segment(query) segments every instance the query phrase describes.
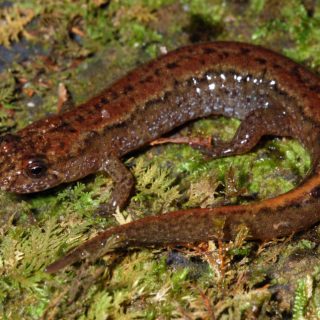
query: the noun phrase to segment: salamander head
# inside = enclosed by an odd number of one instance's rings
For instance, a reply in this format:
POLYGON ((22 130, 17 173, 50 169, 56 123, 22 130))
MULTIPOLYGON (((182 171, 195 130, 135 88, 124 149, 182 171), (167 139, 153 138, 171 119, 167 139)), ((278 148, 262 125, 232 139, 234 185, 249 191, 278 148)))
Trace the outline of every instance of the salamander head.
POLYGON ((0 138, 0 188, 3 190, 10 191, 16 193, 30 193, 44 190, 60 184, 63 180, 63 175, 56 169, 52 169, 54 167, 44 155, 37 153, 36 147, 30 140, 24 141, 20 136, 9 134, 0 138))

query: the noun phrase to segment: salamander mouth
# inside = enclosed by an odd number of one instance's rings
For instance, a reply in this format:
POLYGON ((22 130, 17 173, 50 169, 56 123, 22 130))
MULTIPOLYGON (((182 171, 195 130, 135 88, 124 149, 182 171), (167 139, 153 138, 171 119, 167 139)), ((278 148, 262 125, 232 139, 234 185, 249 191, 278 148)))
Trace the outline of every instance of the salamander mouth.
POLYGON ((61 183, 61 181, 58 176, 54 175, 45 179, 37 180, 28 179, 26 180, 24 174, 20 174, 13 176, 3 177, 0 181, 0 189, 3 191, 11 192, 19 194, 26 194, 44 191, 57 185, 61 183))
POLYGON ((52 184, 48 184, 34 185, 26 184, 18 187, 14 186, 13 186, 6 187, 8 186, 2 186, 0 187, 2 191, 12 192, 18 194, 26 194, 39 192, 43 191, 52 187, 52 184))

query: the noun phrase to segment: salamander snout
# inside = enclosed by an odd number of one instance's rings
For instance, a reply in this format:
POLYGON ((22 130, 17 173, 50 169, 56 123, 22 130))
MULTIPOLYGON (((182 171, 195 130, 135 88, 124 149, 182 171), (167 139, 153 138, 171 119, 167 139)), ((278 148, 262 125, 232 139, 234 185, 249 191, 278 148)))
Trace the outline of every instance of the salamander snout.
POLYGON ((9 134, 0 138, 0 189, 17 193, 29 193, 41 191, 52 187, 61 183, 62 176, 57 170, 53 170, 49 162, 44 155, 39 154, 34 150, 34 146, 28 141, 24 141, 18 136, 9 134))

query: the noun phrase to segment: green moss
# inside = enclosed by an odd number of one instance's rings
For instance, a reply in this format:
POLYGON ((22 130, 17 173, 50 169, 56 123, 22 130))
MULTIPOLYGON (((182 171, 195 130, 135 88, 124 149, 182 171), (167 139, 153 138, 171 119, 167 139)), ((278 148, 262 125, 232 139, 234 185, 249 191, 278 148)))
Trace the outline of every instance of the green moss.
POLYGON ((312 294, 312 285, 313 285, 311 276, 306 278, 307 279, 303 279, 299 281, 298 281, 296 290, 295 295, 295 300, 293 310, 293 319, 296 320, 305 319, 306 313, 306 309, 308 301, 310 298, 312 294))
POLYGON ((90 307, 86 316, 82 315, 79 319, 79 320, 83 319, 94 320, 102 320, 106 319, 109 315, 110 311, 113 307, 113 300, 111 295, 107 292, 97 292, 93 297, 93 302, 90 306, 90 307))
POLYGON ((277 17, 262 24, 252 35, 252 39, 261 43, 261 40, 274 37, 275 32, 278 38, 286 38, 286 41, 290 41, 294 43, 294 46, 284 49, 284 53, 295 60, 303 62, 308 61, 312 67, 319 67, 319 62, 320 62, 316 53, 319 49, 319 45, 317 40, 319 37, 319 28, 320 24, 319 13, 319 4, 316 4, 315 12, 314 16, 310 16, 305 5, 300 0, 296 0, 292 1, 283 1, 279 9, 279 13, 277 17))
POLYGON ((175 179, 169 177, 169 170, 161 169, 155 164, 146 168, 144 165, 142 158, 141 160, 137 162, 134 168, 134 174, 137 180, 136 187, 136 195, 130 199, 134 202, 138 202, 140 206, 144 204, 146 208, 152 212, 166 212, 171 210, 173 203, 177 201, 180 197, 179 191, 177 185, 173 186, 175 179))
POLYGON ((118 319, 128 317, 140 317, 150 319, 155 319, 161 315, 170 318, 184 313, 178 309, 190 305, 200 294, 189 290, 190 281, 188 278, 188 270, 184 269, 173 271, 168 269, 164 259, 158 260, 146 253, 142 252, 126 257, 119 265, 115 271, 106 291, 98 292, 92 297, 88 314, 86 317, 81 317, 81 319, 100 319, 101 314, 106 314, 110 317, 118 319), (105 308, 101 308, 101 304, 105 306, 105 308))
POLYGON ((226 3, 223 1, 212 1, 190 0, 192 1, 186 0, 181 1, 187 6, 190 11, 191 16, 198 16, 207 24, 211 25, 215 25, 220 22, 223 16, 226 12, 226 3))
POLYGON ((35 16, 35 12, 32 10, 23 10, 21 7, 13 5, 14 6, 3 8, 0 12, 0 19, 6 23, 1 23, 0 32, 0 44, 9 47, 11 42, 18 41, 21 35, 24 35, 26 38, 31 36, 26 32, 25 27, 33 20, 35 16))

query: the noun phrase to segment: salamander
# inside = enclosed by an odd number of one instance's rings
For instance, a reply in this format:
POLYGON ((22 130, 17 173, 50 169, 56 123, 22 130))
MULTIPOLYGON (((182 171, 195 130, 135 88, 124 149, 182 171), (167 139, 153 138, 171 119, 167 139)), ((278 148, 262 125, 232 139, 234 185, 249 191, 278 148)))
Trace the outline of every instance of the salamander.
POLYGON ((235 205, 210 208, 196 208, 171 212, 156 216, 151 216, 103 231, 49 266, 46 271, 52 273, 87 256, 95 253, 113 243, 113 247, 161 245, 167 243, 186 243, 220 238, 233 239, 237 233, 239 226, 244 225, 248 228, 251 239, 265 240, 287 235, 307 228, 320 221, 320 78, 289 59, 267 49, 249 44, 232 42, 215 42, 187 46, 173 51, 132 71, 95 97, 74 109, 35 122, 16 133, 4 135, 0 142, 0 183, 1 189, 17 193, 33 193, 79 179, 102 170, 112 177, 114 187, 110 201, 104 208, 105 212, 113 212, 116 207, 124 208, 134 185, 134 179, 121 160, 125 155, 146 145, 174 129, 192 120, 215 115, 239 118, 242 122, 231 142, 205 147, 194 145, 210 157, 223 157, 246 153, 256 145, 262 136, 269 135, 295 138, 309 151, 312 165, 306 177, 297 188, 276 197, 243 205, 235 205))

